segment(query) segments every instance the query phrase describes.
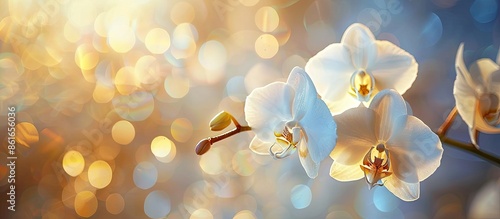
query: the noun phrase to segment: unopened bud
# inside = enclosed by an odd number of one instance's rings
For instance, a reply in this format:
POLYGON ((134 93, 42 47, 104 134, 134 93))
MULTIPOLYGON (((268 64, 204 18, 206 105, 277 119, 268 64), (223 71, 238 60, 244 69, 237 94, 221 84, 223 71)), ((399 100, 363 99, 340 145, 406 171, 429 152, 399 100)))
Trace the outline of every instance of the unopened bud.
POLYGON ((232 116, 228 113, 224 111, 223 111, 214 116, 214 117, 210 122, 209 124, 212 131, 218 131, 222 130, 227 127, 231 124, 231 120, 232 116))
POLYGON ((197 155, 202 155, 207 152, 210 148, 211 147, 211 143, 209 138, 207 138, 202 140, 197 144, 197 145, 195 149, 197 155))

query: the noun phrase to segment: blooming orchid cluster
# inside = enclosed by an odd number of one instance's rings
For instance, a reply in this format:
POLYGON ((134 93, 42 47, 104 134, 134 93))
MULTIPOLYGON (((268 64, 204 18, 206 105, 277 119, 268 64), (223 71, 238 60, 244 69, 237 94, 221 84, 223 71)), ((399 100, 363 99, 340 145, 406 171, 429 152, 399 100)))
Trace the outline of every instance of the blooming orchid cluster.
MULTIPOLYGON (((298 151, 300 161, 308 176, 313 179, 318 176, 320 162, 329 156, 334 160, 330 170, 330 176, 339 181, 352 181, 364 178, 370 188, 377 186, 384 186, 396 196, 405 201, 412 201, 419 198, 420 183, 434 173, 440 165, 443 150, 440 138, 423 122, 412 114, 411 108, 401 95, 410 88, 417 76, 418 65, 413 56, 390 42, 377 40, 366 26, 356 23, 347 28, 340 42, 331 44, 310 59, 304 69, 296 67, 292 70, 286 82, 275 82, 252 91, 247 98, 244 110, 247 126, 240 126, 231 115, 224 112, 216 116, 210 123, 212 130, 220 130, 228 126, 232 120, 237 128, 218 137, 204 139, 197 145, 196 152, 201 155, 206 152, 213 143, 242 131, 251 130, 256 134, 249 146, 253 152, 279 159, 287 157, 298 151)), ((458 51, 456 61, 457 77, 454 90, 458 111, 470 128, 472 143, 477 146, 475 132, 480 131, 491 133, 500 133, 500 54, 496 63, 488 59, 477 60, 468 71, 463 60, 463 44, 458 51)))

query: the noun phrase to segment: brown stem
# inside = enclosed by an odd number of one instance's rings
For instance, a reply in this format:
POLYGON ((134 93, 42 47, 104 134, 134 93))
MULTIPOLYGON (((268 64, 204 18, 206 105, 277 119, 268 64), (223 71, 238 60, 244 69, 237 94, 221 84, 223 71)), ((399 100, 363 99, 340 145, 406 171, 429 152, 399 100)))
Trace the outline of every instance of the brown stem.
POLYGON ((436 134, 441 137, 441 136, 445 136, 449 128, 453 123, 453 121, 456 116, 457 112, 457 108, 455 106, 451 111, 446 119, 438 130, 436 134))
POLYGON ((500 158, 493 154, 480 150, 470 143, 465 143, 449 138, 445 136, 439 136, 441 141, 447 145, 464 151, 469 152, 478 157, 489 162, 494 165, 498 167, 500 167, 500 158))
POLYGON ((244 131, 248 131, 251 130, 251 127, 247 126, 241 126, 238 124, 235 128, 230 131, 214 137, 210 137, 209 140, 211 144, 213 144, 219 141, 229 137, 236 134, 244 131))

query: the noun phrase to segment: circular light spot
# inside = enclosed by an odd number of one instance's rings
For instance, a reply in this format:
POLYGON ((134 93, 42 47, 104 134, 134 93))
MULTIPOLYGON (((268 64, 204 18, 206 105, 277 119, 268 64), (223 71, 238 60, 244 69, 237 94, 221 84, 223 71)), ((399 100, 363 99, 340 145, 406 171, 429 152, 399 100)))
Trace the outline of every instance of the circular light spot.
POLYGON ((67 174, 74 177, 79 175, 83 170, 85 165, 85 161, 81 153, 77 151, 72 150, 67 152, 66 153, 63 158, 62 164, 64 169, 67 174))
POLYGON ((273 35, 268 34, 264 34, 257 38, 257 39, 255 43, 255 50, 259 57, 266 59, 270 59, 276 55, 279 49, 279 44, 277 40, 273 35))
POLYGON ((205 209, 198 209, 194 211, 190 217, 190 219, 213 219, 213 216, 209 210, 205 209))
POLYGON ((487 23, 492 21, 496 18, 498 6, 497 1, 493 0, 477 0, 471 5, 470 12, 471 14, 474 19, 475 20, 480 23, 487 23))
POLYGON ((131 28, 127 26, 122 24, 123 25, 118 25, 112 26, 109 30, 107 35, 108 37, 108 43, 112 49, 119 53, 125 53, 131 50, 135 44, 136 38, 134 32, 131 28))
POLYGON ((438 42, 442 35, 443 29, 442 23, 441 20, 436 14, 432 13, 428 18, 422 29, 421 34, 420 34, 423 45, 429 47, 434 45, 438 42))
POLYGON ((174 120, 171 126, 171 133, 174 139, 179 142, 184 142, 188 141, 191 137, 193 130, 192 124, 191 123, 188 119, 184 118, 179 118, 175 120, 174 120))
POLYGON ((400 203, 399 199, 390 192, 384 187, 379 187, 374 191, 373 198, 373 202, 376 208, 381 211, 384 212, 391 212, 398 208, 399 203, 400 203))
POLYGON ((309 206, 312 200, 312 193, 309 187, 305 185, 301 184, 294 186, 291 191, 291 201, 293 206, 297 209, 303 209, 309 206))
POLYGON ((124 145, 131 143, 135 136, 135 128, 129 121, 123 120, 120 121, 116 122, 113 126, 111 131, 113 140, 119 144, 124 145))
POLYGON ((239 102, 244 102, 248 94, 246 91, 244 82, 245 80, 246 79, 242 76, 237 76, 233 77, 229 80, 228 81, 226 85, 226 91, 229 98, 234 101, 239 102))
POLYGON ((0 74, 0 82, 17 81, 23 74, 25 70, 21 59, 18 55, 11 53, 0 53, 0 72, 2 72, 2 74, 0 74))
POLYGON ((152 163, 148 162, 140 162, 135 168, 133 174, 133 179, 136 186, 142 189, 148 189, 155 185, 156 182, 158 177, 158 173, 157 169, 152 163))
POLYGON ((191 4, 187 2, 183 1, 176 3, 172 8, 170 12, 170 17, 173 23, 178 24, 176 25, 183 23, 190 23, 194 20, 195 16, 195 10, 191 4))
POLYGON ((146 56, 143 56, 136 62, 135 67, 135 74, 139 79, 142 85, 155 85, 152 87, 156 88, 156 87, 160 82, 161 84, 160 80, 162 76, 159 63, 157 59, 153 56, 149 55, 144 55, 146 56))
POLYGON ((122 196, 118 193, 112 193, 114 194, 110 194, 106 199, 106 210, 110 213, 115 215, 120 213, 124 210, 125 202, 122 196))
POLYGON ((260 30, 264 32, 271 32, 275 30, 278 26, 279 22, 279 16, 275 9, 271 7, 267 6, 261 8, 256 12, 255 19, 255 23, 260 30))
POLYGON ((196 46, 197 48, 196 42, 198 39, 198 33, 194 25, 187 23, 182 23, 177 26, 174 30, 172 34, 172 40, 171 51, 174 58, 179 59, 188 58, 196 52, 196 46))
POLYGON ((90 184, 94 187, 98 189, 101 189, 107 186, 111 182, 112 178, 112 170, 108 163, 104 161, 100 160, 94 162, 89 166, 88 173, 88 179, 90 184))
POLYGON ((32 124, 28 122, 22 122, 17 124, 16 123, 15 130, 16 134, 15 139, 17 143, 26 147, 31 147, 29 146, 39 141, 39 134, 35 126, 32 124))
POLYGON ((205 69, 210 70, 219 70, 223 69, 226 63, 227 57, 226 51, 224 45, 221 43, 215 40, 211 40, 204 43, 201 47, 199 51, 198 58, 200 63, 205 69))
POLYGON ((115 76, 114 81, 116 87, 119 93, 123 95, 128 95, 132 93, 138 89, 138 79, 136 75, 134 73, 135 71, 133 67, 127 66, 118 70, 118 71, 115 76))
POLYGON ((153 218, 161 218, 165 217, 169 213, 171 209, 171 205, 170 200, 165 192, 159 191, 154 191, 150 193, 149 193, 145 200, 144 205, 144 211, 148 217, 153 218))
POLYGON ((189 92, 190 86, 190 82, 189 78, 181 76, 173 75, 169 75, 165 78, 164 85, 165 91, 166 91, 168 95, 174 98, 182 98, 189 92))
POLYGON ((167 137, 163 136, 158 136, 154 138, 151 143, 151 150, 153 154, 157 157, 161 157, 161 158, 165 157, 170 153, 172 146, 173 142, 168 139, 167 137))
POLYGON ((255 5, 260 1, 258 0, 239 0, 240 3, 245 6, 250 7, 255 5))
POLYGON ((254 213, 248 210, 243 210, 237 213, 236 214, 233 218, 234 219, 255 219, 256 217, 254 213))
POLYGON ((97 210, 98 203, 96 198, 94 194, 92 192, 88 191, 82 191, 77 194, 75 198, 74 207, 76 212, 79 216, 87 218, 92 216, 97 210))
POLYGON ((83 44, 79 46, 78 47, 75 52, 75 62, 79 68, 80 67, 83 70, 90 70, 94 68, 97 64, 99 60, 99 53, 95 51, 92 45, 88 44, 83 44))
POLYGON ((115 94, 115 88, 104 84, 99 82, 96 82, 96 86, 94 89, 93 94, 93 98, 96 103, 106 103, 110 102, 113 98, 115 94))
POLYGON ((148 118, 152 113, 154 109, 154 98, 151 92, 142 91, 138 91, 128 95, 122 95, 115 97, 112 101, 113 107, 114 105, 116 113, 122 118, 131 121, 142 121, 148 118))
POLYGON ((248 176, 252 175, 255 171, 255 167, 254 169, 255 163, 251 161, 253 161, 252 156, 252 152, 251 152, 247 150, 240 150, 233 156, 232 163, 233 170, 237 173, 242 176, 248 176))
POLYGON ((151 53, 156 54, 161 54, 168 50, 170 46, 170 37, 167 31, 163 29, 159 28, 154 28, 148 32, 145 39, 145 43, 146 47, 151 53))
POLYGON ((206 173, 212 175, 216 175, 221 173, 224 171, 224 167, 222 159, 218 148, 212 148, 214 149, 210 150, 206 153, 200 158, 199 164, 202 170, 206 173))

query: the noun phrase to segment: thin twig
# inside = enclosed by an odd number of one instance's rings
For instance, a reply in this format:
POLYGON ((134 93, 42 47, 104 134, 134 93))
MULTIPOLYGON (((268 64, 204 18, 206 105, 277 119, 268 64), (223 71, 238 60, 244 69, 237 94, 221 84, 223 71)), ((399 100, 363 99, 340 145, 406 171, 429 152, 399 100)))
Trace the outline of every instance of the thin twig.
POLYGON ((500 167, 500 158, 495 155, 491 153, 486 152, 482 150, 477 149, 474 145, 470 143, 466 143, 462 142, 449 138, 445 136, 439 136, 441 141, 447 145, 451 147, 459 149, 463 151, 469 152, 474 155, 484 160, 489 162, 494 165, 498 167, 500 167))
POLYGON ((455 106, 451 111, 446 119, 438 130, 436 134, 441 137, 441 136, 445 136, 449 128, 453 122, 453 121, 456 116, 457 112, 457 108, 455 106))

